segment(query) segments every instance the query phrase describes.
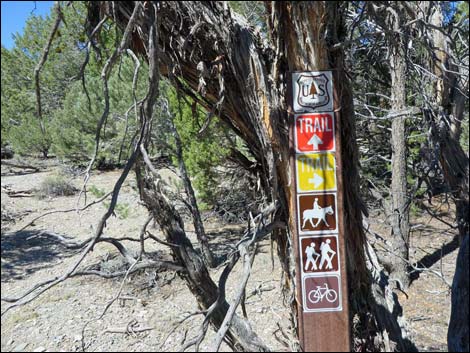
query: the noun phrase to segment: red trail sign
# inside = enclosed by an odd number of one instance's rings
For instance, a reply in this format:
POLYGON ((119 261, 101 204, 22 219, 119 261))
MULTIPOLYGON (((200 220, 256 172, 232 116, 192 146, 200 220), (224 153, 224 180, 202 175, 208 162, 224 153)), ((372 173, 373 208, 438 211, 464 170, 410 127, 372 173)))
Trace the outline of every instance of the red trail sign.
POLYGON ((335 147, 334 134, 334 122, 332 113, 321 113, 317 114, 309 114, 297 115, 295 119, 295 128, 296 148, 299 153, 305 152, 328 151, 334 151, 335 147))
POLYGON ((333 90, 333 71, 312 71, 308 72, 294 72, 290 74, 291 85, 288 85, 289 103, 289 134, 292 190, 291 199, 295 214, 295 227, 291 230, 297 269, 297 292, 299 337, 302 350, 314 352, 330 352, 350 351, 350 330, 347 286, 346 255, 343 209, 343 186, 340 135, 340 108, 333 90))

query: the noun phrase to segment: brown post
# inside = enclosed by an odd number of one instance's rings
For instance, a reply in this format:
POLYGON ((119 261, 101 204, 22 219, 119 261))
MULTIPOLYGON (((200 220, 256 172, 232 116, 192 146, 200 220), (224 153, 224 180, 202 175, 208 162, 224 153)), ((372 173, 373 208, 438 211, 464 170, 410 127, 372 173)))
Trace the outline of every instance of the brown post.
POLYGON ((350 329, 349 318, 343 209, 343 187, 340 142, 340 125, 338 101, 335 93, 332 71, 307 71, 289 73, 288 90, 291 181, 296 224, 293 230, 293 243, 296 250, 298 315, 299 321, 299 337, 303 351, 319 352, 350 351, 350 329))

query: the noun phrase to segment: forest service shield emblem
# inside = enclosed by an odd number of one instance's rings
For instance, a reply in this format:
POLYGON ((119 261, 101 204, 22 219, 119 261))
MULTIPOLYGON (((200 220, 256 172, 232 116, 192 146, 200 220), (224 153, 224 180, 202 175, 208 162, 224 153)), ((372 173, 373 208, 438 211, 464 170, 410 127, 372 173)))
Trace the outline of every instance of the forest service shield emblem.
POLYGON ((306 73, 294 74, 295 85, 294 86, 294 110, 297 112, 305 112, 309 111, 313 112, 322 111, 332 111, 333 108, 332 103, 332 87, 331 72, 310 72, 306 73))

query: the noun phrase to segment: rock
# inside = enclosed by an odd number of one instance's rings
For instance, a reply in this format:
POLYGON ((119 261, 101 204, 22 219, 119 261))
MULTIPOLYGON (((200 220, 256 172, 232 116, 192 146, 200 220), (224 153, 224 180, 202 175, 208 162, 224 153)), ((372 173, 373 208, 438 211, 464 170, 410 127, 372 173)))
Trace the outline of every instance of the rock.
POLYGON ((59 336, 54 336, 53 338, 53 342, 57 344, 63 341, 63 340, 65 336, 66 335, 61 335, 59 336))
POLYGON ((19 352, 24 351, 28 344, 29 343, 21 343, 17 345, 13 350, 13 352, 19 352))
POLYGON ((33 350, 33 352, 45 352, 46 350, 46 348, 42 346, 40 346, 33 350))

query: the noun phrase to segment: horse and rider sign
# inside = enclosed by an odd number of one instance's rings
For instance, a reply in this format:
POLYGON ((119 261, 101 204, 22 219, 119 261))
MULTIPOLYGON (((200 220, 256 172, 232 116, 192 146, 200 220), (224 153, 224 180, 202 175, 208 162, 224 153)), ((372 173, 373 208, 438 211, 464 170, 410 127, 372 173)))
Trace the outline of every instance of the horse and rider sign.
POLYGON ((337 212, 336 197, 335 193, 311 193, 297 195, 299 219, 298 226, 300 235, 335 233, 337 232, 337 212))
POLYGON ((347 301, 347 288, 344 258, 345 254, 344 234, 340 204, 342 188, 338 183, 341 178, 340 165, 338 168, 339 130, 335 108, 333 77, 332 71, 318 71, 316 72, 292 72, 289 86, 290 146, 293 175, 292 196, 295 200, 296 220, 295 238, 293 242, 296 248, 299 313, 299 333, 303 351, 350 351, 349 333, 349 317, 347 301))

